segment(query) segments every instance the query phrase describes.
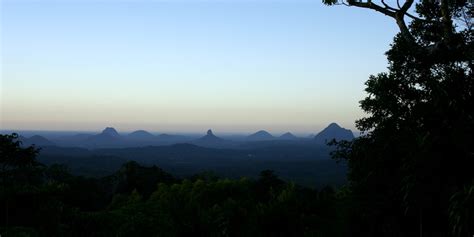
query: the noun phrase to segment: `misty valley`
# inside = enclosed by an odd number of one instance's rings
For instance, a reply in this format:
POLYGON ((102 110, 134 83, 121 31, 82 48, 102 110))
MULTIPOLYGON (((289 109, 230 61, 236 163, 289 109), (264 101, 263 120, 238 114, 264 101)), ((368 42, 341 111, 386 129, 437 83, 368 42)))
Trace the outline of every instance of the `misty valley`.
POLYGON ((217 137, 210 129, 203 137, 164 135, 156 136, 142 130, 121 136, 114 128, 108 127, 98 134, 84 135, 54 136, 53 132, 41 135, 23 136, 15 133, 0 135, 0 146, 2 166, 0 170, 2 213, 0 220, 7 227, 0 227, 0 232, 8 236, 274 236, 326 235, 338 235, 346 232, 326 224, 337 220, 338 211, 344 204, 336 201, 336 190, 346 183, 347 165, 329 158, 333 149, 326 144, 331 140, 354 139, 352 132, 333 123, 313 137, 299 138, 289 133, 274 137, 266 131, 260 131, 248 136, 217 137))
POLYGON ((113 128, 109 127, 97 134, 76 134, 67 136, 37 135, 26 137, 20 134, 19 139, 25 147, 31 145, 41 148, 37 161, 47 165, 60 164, 67 166, 72 174, 90 177, 99 177, 112 174, 128 161, 135 161, 144 166, 150 166, 155 165, 176 176, 182 178, 205 172, 211 172, 220 177, 229 178, 251 177, 256 178, 261 171, 269 169, 273 171, 282 178, 304 186, 321 188, 327 185, 336 187, 345 183, 346 166, 343 161, 339 163, 330 158, 331 147, 325 144, 333 139, 340 140, 352 140, 354 137, 351 131, 333 123, 315 136, 301 138, 288 133, 275 137, 263 130, 247 136, 229 135, 222 138, 213 134, 212 130, 207 131, 206 135, 199 137, 166 134, 154 135, 143 130, 121 135, 113 128))

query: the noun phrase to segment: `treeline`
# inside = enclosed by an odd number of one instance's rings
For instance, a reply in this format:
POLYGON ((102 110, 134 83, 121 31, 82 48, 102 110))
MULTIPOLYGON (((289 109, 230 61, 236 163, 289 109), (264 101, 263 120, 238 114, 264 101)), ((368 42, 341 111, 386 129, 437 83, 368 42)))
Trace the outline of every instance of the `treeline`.
POLYGON ((346 235, 343 222, 347 219, 343 191, 336 192, 329 187, 318 190, 298 186, 281 180, 270 170, 262 171, 258 179, 243 178, 235 180, 221 179, 210 173, 202 173, 186 179, 177 179, 156 166, 144 167, 135 162, 127 162, 115 174, 101 178, 88 178, 71 175, 65 166, 55 165, 47 167, 37 162, 35 158, 38 152, 34 147, 22 148, 14 135, 0 135, 1 186, 0 195, 1 210, 0 221, 0 235, 5 236, 339 236, 346 235))

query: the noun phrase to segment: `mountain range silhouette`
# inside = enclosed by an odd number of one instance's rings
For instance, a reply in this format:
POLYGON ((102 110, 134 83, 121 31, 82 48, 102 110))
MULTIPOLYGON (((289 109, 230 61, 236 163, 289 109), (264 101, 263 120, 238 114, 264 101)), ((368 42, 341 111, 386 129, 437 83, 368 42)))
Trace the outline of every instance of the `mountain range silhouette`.
POLYGON ((341 140, 353 140, 354 136, 351 130, 343 128, 335 123, 331 123, 314 137, 310 139, 302 137, 297 137, 289 132, 277 137, 264 130, 260 130, 250 135, 239 138, 236 140, 231 137, 222 138, 215 135, 210 128, 204 136, 197 138, 187 136, 167 134, 154 135, 146 130, 138 130, 122 136, 114 127, 107 127, 98 134, 79 134, 57 138, 53 140, 48 139, 38 135, 28 138, 22 136, 20 139, 25 146, 34 144, 38 146, 63 146, 93 148, 135 147, 169 145, 184 143, 189 143, 204 147, 219 148, 233 148, 240 147, 243 143, 260 142, 273 142, 267 144, 278 144, 284 142, 290 142, 295 143, 312 141, 318 144, 325 144, 332 139, 341 140))

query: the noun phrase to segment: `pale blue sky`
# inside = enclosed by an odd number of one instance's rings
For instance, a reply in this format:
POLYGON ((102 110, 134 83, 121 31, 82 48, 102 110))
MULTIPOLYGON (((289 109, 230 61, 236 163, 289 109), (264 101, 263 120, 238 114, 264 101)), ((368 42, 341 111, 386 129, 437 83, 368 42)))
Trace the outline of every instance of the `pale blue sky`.
POLYGON ((313 133, 333 121, 349 128, 354 129, 354 120, 362 116, 358 101, 364 97, 363 84, 370 74, 386 71, 387 63, 384 55, 396 31, 396 26, 390 19, 367 10, 343 7, 326 7, 318 0, 270 0, 252 1, 248 0, 170 1, 146 0, 131 1, 63 0, 48 1, 30 0, 3 0, 1 14, 1 55, 2 59, 1 98, 1 129, 82 130, 97 130, 107 126, 113 126, 123 131, 139 129, 170 132, 195 132, 211 128, 219 132, 248 132, 263 128, 273 132, 291 131, 297 133, 313 133))

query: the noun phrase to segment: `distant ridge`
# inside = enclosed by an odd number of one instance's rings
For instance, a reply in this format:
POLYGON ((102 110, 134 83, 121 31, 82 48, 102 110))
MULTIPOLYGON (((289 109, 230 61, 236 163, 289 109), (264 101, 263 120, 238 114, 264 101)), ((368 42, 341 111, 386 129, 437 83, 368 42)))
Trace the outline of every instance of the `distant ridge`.
POLYGON ((145 140, 149 140, 154 139, 157 137, 152 134, 144 130, 137 130, 127 135, 127 137, 132 138, 130 139, 145 140))
POLYGON ((185 135, 165 134, 155 135, 145 130, 137 130, 125 135, 120 135, 114 127, 105 127, 100 133, 92 134, 78 134, 59 137, 51 137, 51 140, 47 137, 36 135, 30 138, 22 136, 17 140, 22 141, 24 145, 36 144, 38 146, 80 147, 89 149, 106 148, 138 147, 170 145, 181 143, 188 143, 203 147, 214 148, 226 148, 239 149, 247 147, 266 145, 276 146, 278 144, 300 144, 304 145, 313 144, 324 144, 332 139, 341 140, 352 140, 354 137, 351 130, 340 127, 337 123, 332 123, 311 139, 304 137, 297 137, 289 131, 276 137, 264 130, 260 130, 248 136, 242 135, 229 135, 222 137, 216 136, 210 128, 204 136, 198 138, 194 135, 185 135))
POLYGON ((261 130, 257 132, 248 136, 247 137, 248 140, 256 141, 261 140, 270 140, 275 138, 275 137, 271 135, 271 134, 264 130, 261 130))
POLYGON ((105 127, 102 131, 95 134, 79 134, 64 136, 58 138, 54 138, 53 142, 56 142, 57 146, 70 147, 101 148, 133 147, 167 145, 178 143, 190 142, 194 138, 181 135, 175 135, 165 134, 155 135, 145 130, 137 130, 124 135, 120 134, 114 127, 105 127))
POLYGON ((279 139, 288 140, 294 140, 299 139, 291 133, 290 132, 286 132, 288 133, 285 133, 279 137, 279 139))
POLYGON ((340 127, 339 125, 335 123, 331 123, 331 124, 316 135, 314 139, 315 139, 317 143, 324 144, 329 141, 333 139, 337 140, 335 141, 347 140, 349 141, 354 139, 354 136, 351 130, 340 127))
POLYGON ((22 141, 22 145, 25 146, 29 146, 33 145, 41 147, 50 146, 56 146, 54 145, 56 144, 42 136, 36 135, 33 136, 29 138, 26 138, 22 136, 20 137, 20 141, 22 141))
POLYGON ((156 137, 161 140, 169 140, 174 141, 172 140, 177 140, 181 141, 188 140, 185 136, 177 135, 172 135, 164 133, 162 134, 161 134, 157 136, 156 137))

